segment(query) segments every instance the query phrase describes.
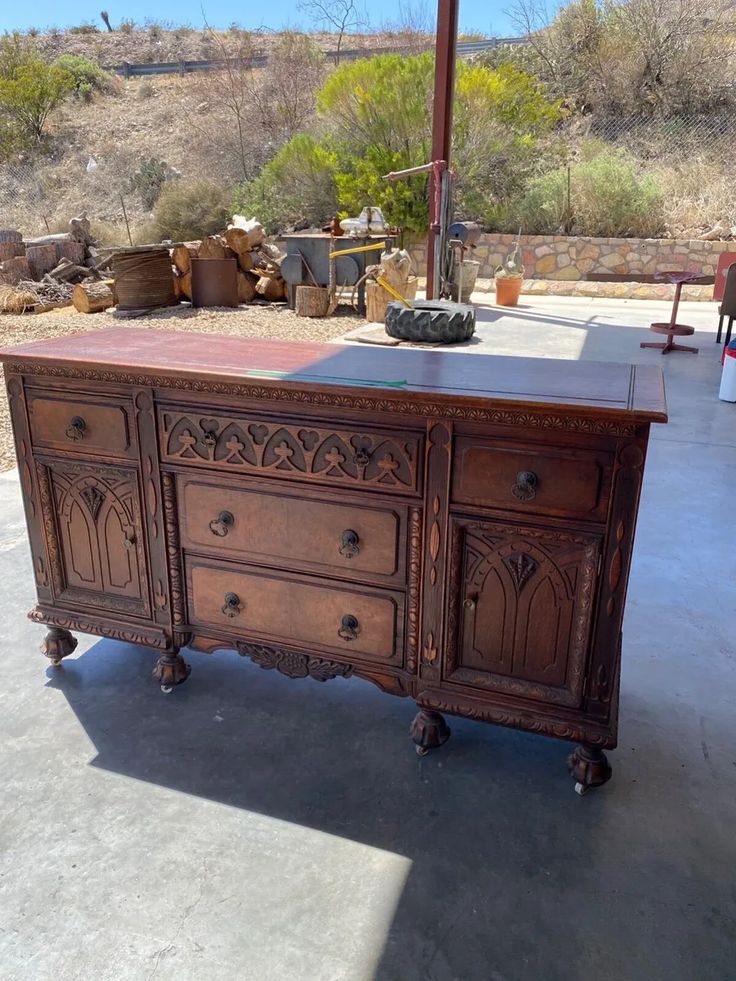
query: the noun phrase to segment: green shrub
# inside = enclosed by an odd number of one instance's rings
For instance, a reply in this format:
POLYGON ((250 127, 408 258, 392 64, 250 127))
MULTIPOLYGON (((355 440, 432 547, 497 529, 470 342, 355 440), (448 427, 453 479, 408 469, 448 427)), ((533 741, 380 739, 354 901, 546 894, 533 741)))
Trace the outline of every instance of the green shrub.
POLYGON ((68 27, 68 33, 73 34, 80 34, 82 35, 99 33, 99 28, 95 25, 86 21, 85 23, 79 25, 68 27))
MULTIPOLYGON (((433 54, 416 56, 386 55, 342 65, 326 80, 317 99, 319 136, 298 136, 291 140, 257 178, 242 189, 243 200, 253 204, 248 209, 273 229, 299 223, 322 224, 337 210, 356 215, 367 203, 381 207, 390 221, 420 235, 427 231, 427 174, 394 183, 381 180, 386 173, 427 163, 431 156, 431 110, 434 70, 433 54)), ((554 126, 561 114, 559 106, 546 98, 530 77, 509 65, 495 71, 462 63, 458 67, 455 126, 455 162, 459 174, 457 210, 467 217, 477 217, 492 198, 519 193, 528 175, 536 168, 554 126)))
POLYGON ((8 144, 39 143, 44 135, 46 123, 50 115, 73 90, 74 82, 72 75, 61 67, 47 63, 32 50, 28 49, 18 36, 7 36, 0 41, 0 121, 3 125, 0 135, 0 150, 8 144))
POLYGON ((562 229, 578 234, 603 237, 657 237, 664 229, 663 195, 655 176, 638 173, 634 159, 622 151, 606 150, 571 166, 569 174, 569 203, 567 167, 554 170, 531 181, 527 192, 516 205, 509 208, 507 217, 513 229, 521 225, 527 234, 553 234, 562 229))
POLYGON ((130 190, 139 193, 143 207, 147 210, 152 209, 160 195, 165 183, 178 177, 179 173, 166 163, 155 158, 150 158, 143 161, 138 169, 132 176, 130 182, 130 190))
POLYGON ((238 187, 233 194, 233 212, 256 216, 269 233, 289 227, 319 226, 337 211, 337 191, 335 180, 337 157, 329 148, 308 135, 299 134, 281 148, 273 160, 268 163, 257 178, 238 187))
POLYGON ((188 183, 177 181, 165 187, 159 198, 155 208, 151 225, 151 233, 155 240, 162 241, 166 239, 177 241, 195 240, 222 230, 230 219, 229 193, 220 186, 208 181, 199 181, 188 183))
POLYGON ((83 56, 72 54, 63 54, 56 61, 56 66, 69 73, 74 81, 74 93, 85 100, 89 100, 95 91, 111 91, 113 84, 113 76, 101 68, 98 64, 83 56))

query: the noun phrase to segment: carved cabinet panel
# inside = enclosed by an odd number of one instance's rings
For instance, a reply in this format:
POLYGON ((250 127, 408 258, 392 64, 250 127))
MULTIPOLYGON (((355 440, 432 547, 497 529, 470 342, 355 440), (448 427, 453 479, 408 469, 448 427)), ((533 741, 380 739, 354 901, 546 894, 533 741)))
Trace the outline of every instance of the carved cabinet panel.
POLYGON ((146 617, 149 612, 137 473, 133 470, 110 467, 94 467, 59 461, 38 464, 38 472, 44 507, 47 544, 51 559, 57 601, 146 617))
POLYGON ((456 519, 453 523, 452 558, 450 578, 451 611, 444 681, 577 707, 582 702, 586 660, 601 539, 596 535, 491 522, 456 519))

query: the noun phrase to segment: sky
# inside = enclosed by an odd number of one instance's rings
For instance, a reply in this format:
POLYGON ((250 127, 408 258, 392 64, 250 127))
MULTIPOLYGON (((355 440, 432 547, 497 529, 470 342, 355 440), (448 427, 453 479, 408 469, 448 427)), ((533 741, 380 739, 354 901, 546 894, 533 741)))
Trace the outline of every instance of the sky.
MULTIPOLYGON (((143 24, 148 18, 167 25, 176 17, 175 25, 186 24, 196 28, 204 25, 203 13, 211 26, 225 29, 235 20, 244 28, 254 29, 260 27, 276 30, 287 26, 316 29, 316 25, 298 9, 294 0, 271 0, 264 4, 236 4, 222 0, 178 0, 174 3, 157 0, 129 0, 118 6, 114 0, 78 0, 60 3, 56 0, 37 0, 26 4, 0 0, 0 32, 53 26, 61 28, 92 21, 104 29, 99 17, 99 9, 107 9, 113 26, 122 19, 130 19, 143 24)), ((467 32, 477 32, 491 36, 503 36, 517 33, 507 14, 511 4, 506 0, 460 0, 460 30, 467 32)), ((376 27, 396 22, 400 17, 401 0, 368 0, 370 23, 376 27)), ((403 0, 403 7, 425 12, 429 23, 434 24, 437 0, 403 0)))

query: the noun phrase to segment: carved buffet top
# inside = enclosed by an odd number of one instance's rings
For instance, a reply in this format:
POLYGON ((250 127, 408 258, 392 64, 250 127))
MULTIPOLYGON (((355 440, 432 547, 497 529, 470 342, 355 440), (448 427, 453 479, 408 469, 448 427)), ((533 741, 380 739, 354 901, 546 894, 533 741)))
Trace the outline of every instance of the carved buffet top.
POLYGON ((662 371, 657 366, 520 358, 431 351, 298 343, 124 327, 114 328, 25 344, 0 351, 0 357, 12 371, 30 376, 39 375, 226 396, 262 403, 282 402, 306 408, 323 406, 349 410, 397 413, 596 434, 629 435, 637 423, 667 422, 662 371))

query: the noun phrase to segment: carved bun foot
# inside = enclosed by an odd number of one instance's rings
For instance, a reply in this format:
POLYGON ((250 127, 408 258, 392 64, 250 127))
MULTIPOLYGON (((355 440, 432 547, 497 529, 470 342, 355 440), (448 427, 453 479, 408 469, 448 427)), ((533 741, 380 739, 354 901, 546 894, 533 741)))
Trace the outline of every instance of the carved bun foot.
POLYGON ((440 713, 430 710, 421 708, 411 724, 410 734, 416 746, 417 755, 424 756, 432 749, 438 748, 450 738, 450 729, 440 713))
POLYGON ((41 646, 41 651, 51 662, 55 666, 59 665, 62 659, 74 652, 79 641, 68 630, 52 626, 49 630, 41 646))
POLYGON ((166 652, 160 656, 152 672, 154 679, 158 681, 163 692, 168 694, 172 691, 173 687, 186 681, 191 673, 191 667, 178 652, 166 652))
POLYGON ((584 745, 577 746, 568 759, 568 770, 576 781, 575 790, 581 796, 585 794, 591 789, 605 784, 612 777, 612 771, 605 754, 601 749, 584 745))

